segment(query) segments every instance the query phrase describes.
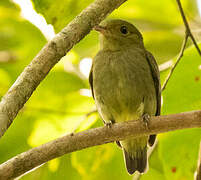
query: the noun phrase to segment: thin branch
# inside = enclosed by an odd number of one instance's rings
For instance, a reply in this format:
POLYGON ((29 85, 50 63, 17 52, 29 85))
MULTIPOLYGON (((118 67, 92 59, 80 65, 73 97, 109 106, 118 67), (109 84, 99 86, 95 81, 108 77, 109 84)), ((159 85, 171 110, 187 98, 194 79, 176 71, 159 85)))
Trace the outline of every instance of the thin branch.
POLYGON ((188 38, 190 37, 200 56, 201 56, 201 52, 198 45, 197 44, 197 43, 190 29, 190 27, 187 20, 181 4, 180 0, 176 0, 179 8, 180 13, 182 17, 183 22, 185 26, 186 31, 185 32, 185 36, 180 52, 178 57, 175 63, 172 67, 162 87, 162 91, 164 91, 170 78, 172 75, 176 67, 180 61, 183 55, 186 45, 188 38))
POLYGON ((167 77, 166 78, 161 90, 164 91, 170 78, 172 75, 176 67, 180 61, 183 56, 184 51, 187 43, 188 38, 188 34, 186 34, 184 39, 183 42, 180 52, 177 59, 175 63, 172 67, 167 77))
POLYGON ((159 72, 161 72, 165 71, 171 67, 172 67, 173 63, 173 60, 168 60, 170 61, 166 61, 165 63, 159 65, 159 72))
POLYGON ((59 33, 50 41, 43 48, 27 67, 23 71, 16 81, 8 91, 0 103, 0 137, 4 134, 11 124, 19 111, 30 97, 34 91, 41 82, 58 61, 77 43, 87 35, 94 26, 98 24, 108 15, 116 8, 117 8, 127 0, 96 0, 85 9, 72 21, 59 33))
POLYGON ((195 180, 201 180, 201 143, 200 141, 200 146, 198 158, 198 164, 195 176, 195 180))
POLYGON ((143 124, 141 120, 130 121, 119 123, 114 124, 111 128, 105 127, 107 126, 92 129, 77 133, 76 134, 72 133, 70 134, 52 141, 35 148, 31 149, 28 151, 18 155, 15 157, 0 165, 0 180, 5 180, 14 178, 21 175, 38 166, 48 161, 61 156, 65 154, 80 150, 86 148, 99 145, 116 141, 121 140, 132 137, 145 136, 151 134, 156 134, 170 131, 179 129, 201 127, 201 111, 193 111, 171 115, 151 117, 149 123, 148 128, 143 124))
POLYGON ((199 48, 199 46, 198 46, 196 41, 190 29, 190 27, 187 20, 181 4, 180 0, 177 0, 177 3, 182 17, 183 21, 184 24, 186 29, 186 33, 191 39, 199 54, 201 57, 201 50, 199 48))

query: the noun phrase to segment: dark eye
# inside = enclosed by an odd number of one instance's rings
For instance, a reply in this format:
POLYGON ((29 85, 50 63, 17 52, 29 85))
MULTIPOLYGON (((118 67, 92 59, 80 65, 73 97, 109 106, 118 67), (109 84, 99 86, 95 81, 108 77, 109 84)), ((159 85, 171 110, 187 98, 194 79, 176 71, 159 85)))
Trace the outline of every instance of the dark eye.
POLYGON ((128 32, 128 30, 126 26, 122 26, 120 29, 121 33, 123 34, 127 34, 128 32))

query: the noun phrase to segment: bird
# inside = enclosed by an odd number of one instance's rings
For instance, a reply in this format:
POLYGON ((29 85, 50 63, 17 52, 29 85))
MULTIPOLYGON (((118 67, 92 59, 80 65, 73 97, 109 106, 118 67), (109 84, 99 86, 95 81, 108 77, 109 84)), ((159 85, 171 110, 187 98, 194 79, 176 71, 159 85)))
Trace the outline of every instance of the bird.
MULTIPOLYGON (((150 116, 156 116, 160 115, 161 107, 161 94, 160 75, 157 63, 153 55, 145 48, 142 35, 138 29, 132 24, 126 21, 119 19, 112 19, 95 26, 94 29, 100 33, 100 49, 94 58, 89 76, 89 83, 91 87, 93 97, 99 114, 105 124, 110 126, 114 123, 122 122, 132 120, 138 120, 142 119, 142 123, 147 123, 150 116)), ((152 135, 133 138, 130 138, 116 142, 118 146, 120 146, 123 151, 125 163, 128 173, 131 175, 137 171, 140 173, 146 172, 148 160, 147 159, 147 151, 148 145, 153 146, 156 138, 156 134, 150 134, 152 135)))

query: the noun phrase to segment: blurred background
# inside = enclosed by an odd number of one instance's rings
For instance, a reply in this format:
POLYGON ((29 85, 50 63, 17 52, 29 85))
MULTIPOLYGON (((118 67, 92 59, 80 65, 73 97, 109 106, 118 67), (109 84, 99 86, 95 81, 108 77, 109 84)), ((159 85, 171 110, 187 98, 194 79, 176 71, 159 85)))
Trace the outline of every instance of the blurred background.
MULTIPOLYGON (((22 152, 74 131, 76 132, 104 125, 95 111, 94 102, 89 88, 88 77, 92 60, 99 48, 98 33, 93 31, 79 43, 55 66, 33 94, 4 136, 0 139, 0 163, 1 163, 22 152)), ((129 180, 139 178, 143 180, 188 180, 193 178, 196 167, 201 136, 201 129, 188 129, 158 135, 158 141, 149 158, 149 171, 140 177, 128 175, 124 166, 124 162, 121 150, 113 143, 99 146, 72 153, 53 160, 39 167, 33 171, 20 178, 24 180, 40 179, 44 180, 59 179, 85 179, 89 180, 100 179, 108 180, 113 178, 129 180)), ((48 0, 0 0, 0 98, 4 95, 22 71, 47 42, 86 7, 94 0, 62 0, 58 1, 48 0)), ((154 0, 150 1, 144 0, 129 0, 107 18, 118 18, 126 20, 136 25, 143 35, 146 48, 153 53, 160 67, 162 84, 180 50, 185 31, 181 17, 175 0, 166 0, 162 1, 154 0)), ((168 114, 201 109, 201 59, 189 40, 188 47, 180 63, 176 69, 165 90, 162 94, 163 98, 162 114, 168 114)), ((201 0, 181 0, 183 7, 197 41, 201 40, 201 0)))

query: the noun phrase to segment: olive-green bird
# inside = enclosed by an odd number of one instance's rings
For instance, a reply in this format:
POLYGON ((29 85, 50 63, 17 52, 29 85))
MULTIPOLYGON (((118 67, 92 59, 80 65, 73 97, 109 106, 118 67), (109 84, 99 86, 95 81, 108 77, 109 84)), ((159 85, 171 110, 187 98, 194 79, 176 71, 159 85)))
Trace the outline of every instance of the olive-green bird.
MULTIPOLYGON (((161 93, 159 72, 157 64, 152 54, 145 49, 143 42, 143 38, 141 34, 134 25, 122 20, 110 20, 99 26, 96 26, 94 29, 100 32, 101 49, 94 58, 89 78, 93 96, 99 113, 106 125, 110 123, 141 119, 149 116, 146 115, 160 115, 161 101, 161 93)), ((124 155, 127 169, 129 174, 133 174, 136 170, 141 173, 145 172, 147 165, 147 141, 150 146, 154 145, 156 135, 151 135, 135 138, 130 138, 116 143, 122 148, 124 155)))

